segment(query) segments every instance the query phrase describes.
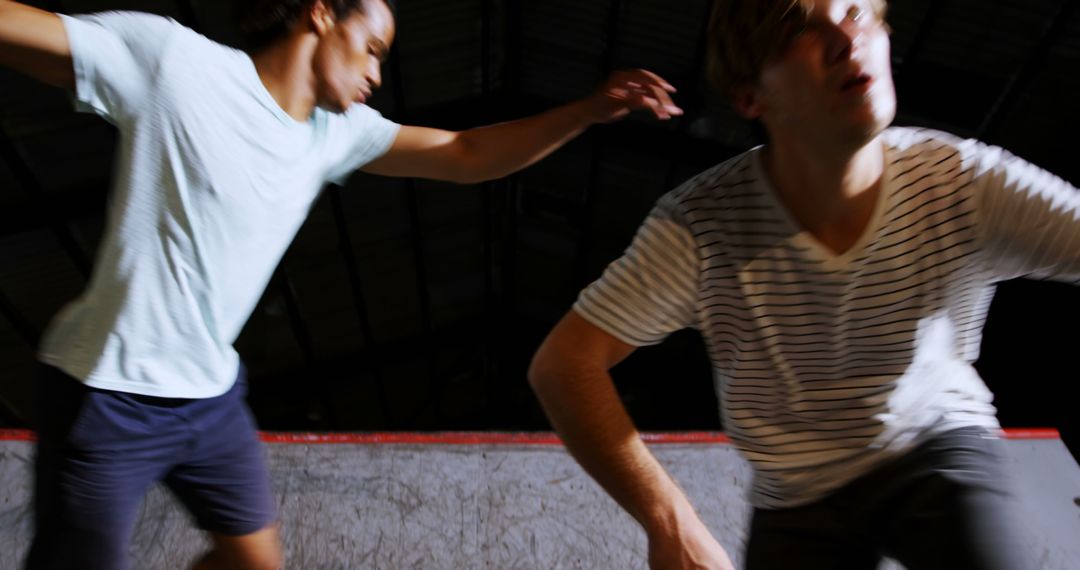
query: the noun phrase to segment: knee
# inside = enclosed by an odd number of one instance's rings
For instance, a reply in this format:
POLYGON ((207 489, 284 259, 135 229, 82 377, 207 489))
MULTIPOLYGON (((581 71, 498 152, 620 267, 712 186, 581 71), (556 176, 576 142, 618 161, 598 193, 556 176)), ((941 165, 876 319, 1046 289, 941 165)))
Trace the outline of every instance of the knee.
POLYGON ((267 549, 256 552, 249 551, 244 553, 228 552, 219 548, 215 548, 202 557, 192 568, 192 570, 281 570, 284 566, 284 556, 282 550, 279 546, 271 550, 267 549))
POLYGON ((284 554, 277 530, 277 524, 252 534, 238 537, 227 537, 213 534, 213 549, 193 566, 193 570, 281 570, 284 566, 284 554))
POLYGON ((280 543, 275 543, 261 551, 250 556, 243 560, 239 561, 235 568, 246 570, 282 570, 284 567, 284 554, 280 543))

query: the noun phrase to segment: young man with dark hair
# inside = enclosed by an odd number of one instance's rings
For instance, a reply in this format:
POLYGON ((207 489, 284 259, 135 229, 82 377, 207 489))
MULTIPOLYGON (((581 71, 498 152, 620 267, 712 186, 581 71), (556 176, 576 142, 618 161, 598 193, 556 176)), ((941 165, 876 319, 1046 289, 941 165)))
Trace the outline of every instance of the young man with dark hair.
POLYGON ((79 107, 107 118, 120 132, 119 160, 105 234, 88 288, 56 317, 41 343, 40 421, 35 480, 36 535, 27 561, 30 568, 123 568, 139 502, 151 483, 162 480, 212 536, 213 547, 196 568, 278 568, 283 560, 267 469, 252 419, 244 403, 244 372, 233 344, 280 259, 325 183, 343 180, 353 171, 470 183, 500 177, 536 162, 593 124, 615 120, 638 108, 664 119, 677 113, 665 81, 643 70, 615 73, 594 95, 534 117, 460 132, 396 125, 363 104, 381 82, 380 67, 395 37, 395 18, 384 0, 269 0, 253 2, 243 29, 252 41, 250 54, 219 45, 169 19, 127 11, 68 17, 0 0, 0 64, 52 85, 74 90, 79 107))
POLYGON ((750 500, 755 508, 744 559, 747 569, 874 569, 886 554, 912 569, 1019 570, 1033 568, 1000 452, 993 399, 973 367, 995 282, 1023 275, 1077 281, 1080 276, 1080 196, 1075 187, 999 149, 931 130, 890 127, 896 107, 883 0, 716 0, 710 26, 711 78, 745 117, 762 123, 768 142, 700 174, 661 198, 624 255, 585 290, 535 354, 529 378, 553 424, 579 462, 646 530, 652 569, 733 568, 728 555, 700 520, 687 498, 641 442, 612 385, 608 370, 639 347, 659 343, 670 333, 689 326, 702 332, 712 365, 726 431, 755 471, 750 500))

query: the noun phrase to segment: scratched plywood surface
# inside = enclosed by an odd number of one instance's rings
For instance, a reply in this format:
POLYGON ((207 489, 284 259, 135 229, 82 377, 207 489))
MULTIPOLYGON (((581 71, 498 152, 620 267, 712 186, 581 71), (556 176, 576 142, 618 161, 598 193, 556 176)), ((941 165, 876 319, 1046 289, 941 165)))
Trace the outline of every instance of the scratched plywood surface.
MULTIPOLYGON (((580 469, 561 447, 496 445, 334 445, 269 444, 268 451, 283 522, 288 569, 378 569, 645 569, 645 535, 580 469)), ((1031 544, 1044 570, 1080 569, 1080 509, 1072 501, 1080 492, 1080 471, 1059 441, 1009 441, 1010 459, 1016 466, 1033 532, 1031 544)), ((741 556, 748 514, 744 495, 749 481, 749 469, 730 446, 711 444, 663 444, 652 448, 689 494, 708 525, 737 560, 741 556)), ((185 568, 206 546, 182 509, 160 488, 146 498, 132 547, 133 568, 185 568)), ((0 441, 0 570, 16 569, 25 553, 30 535, 30 491, 31 443, 0 441)))

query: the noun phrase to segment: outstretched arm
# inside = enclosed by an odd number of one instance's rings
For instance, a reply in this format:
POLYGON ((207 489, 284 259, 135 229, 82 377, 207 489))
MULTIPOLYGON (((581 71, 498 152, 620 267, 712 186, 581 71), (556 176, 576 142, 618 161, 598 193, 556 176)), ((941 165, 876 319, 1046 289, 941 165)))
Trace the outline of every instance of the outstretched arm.
POLYGON ((608 370, 631 353, 635 347, 620 341, 571 311, 554 329, 537 352, 529 371, 529 380, 551 422, 571 453, 588 473, 629 513, 642 525, 648 535, 650 567, 656 570, 711 569, 734 570, 731 560, 699 518, 685 495, 642 442, 618 397, 608 370))
POLYGON ((8 67, 47 84, 70 89, 74 87, 74 74, 71 52, 64 26, 59 15, 7 0, 0 0, 0 66, 8 67))
POLYGON ((404 125, 387 153, 361 168, 366 172, 382 175, 427 178, 462 183, 473 183, 505 176, 537 162, 594 124, 617 120, 635 110, 646 110, 662 120, 683 113, 669 98, 674 88, 661 78, 645 70, 617 71, 591 96, 528 118, 458 132, 404 125))

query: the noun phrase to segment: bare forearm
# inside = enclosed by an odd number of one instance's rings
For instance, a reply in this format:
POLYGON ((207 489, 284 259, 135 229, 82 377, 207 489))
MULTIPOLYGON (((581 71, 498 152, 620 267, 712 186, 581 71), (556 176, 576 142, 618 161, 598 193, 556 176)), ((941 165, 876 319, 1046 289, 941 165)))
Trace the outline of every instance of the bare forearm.
POLYGON ((721 570, 734 570, 729 557, 698 516, 685 495, 642 442, 619 399, 608 371, 636 348, 606 332, 571 310, 555 327, 539 348, 529 370, 529 380, 551 422, 576 460, 644 529, 649 541, 650 568, 715 568, 721 570))
POLYGON ((74 87, 74 74, 69 45, 62 21, 56 14, 7 0, 0 0, 0 66, 11 68, 48 84, 68 88, 74 87))
POLYGON ((607 371, 577 372, 571 373, 534 367, 530 380, 552 424, 575 459, 614 499, 650 533, 661 531, 662 527, 676 527, 678 518, 694 512, 686 497, 643 443, 620 401, 607 371))
POLYGON ((683 112, 670 100, 669 92, 675 89, 655 74, 642 70, 615 73, 600 89, 590 96, 529 118, 475 129, 460 134, 466 155, 473 159, 466 171, 477 175, 475 180, 483 180, 505 176, 541 160, 592 125, 620 119, 634 109, 648 110, 663 121, 683 112))
POLYGON ((587 101, 581 100, 555 108, 537 115, 513 121, 475 128, 459 133, 465 154, 470 160, 462 165, 462 176, 466 182, 475 182, 503 177, 538 162, 580 134, 596 122, 589 110, 587 101))
POLYGON ((381 175, 425 178, 462 183, 474 183, 502 177, 529 166, 542 159, 595 123, 617 120, 634 110, 647 110, 660 119, 667 119, 682 112, 671 101, 668 92, 675 89, 656 75, 641 69, 616 73, 593 95, 528 118, 457 132, 407 125, 401 128, 391 148, 383 156, 363 166, 364 171, 381 175))

